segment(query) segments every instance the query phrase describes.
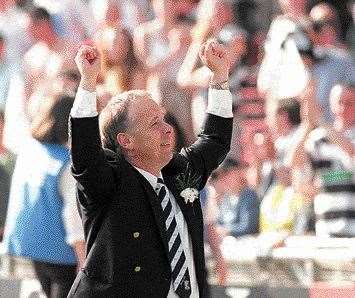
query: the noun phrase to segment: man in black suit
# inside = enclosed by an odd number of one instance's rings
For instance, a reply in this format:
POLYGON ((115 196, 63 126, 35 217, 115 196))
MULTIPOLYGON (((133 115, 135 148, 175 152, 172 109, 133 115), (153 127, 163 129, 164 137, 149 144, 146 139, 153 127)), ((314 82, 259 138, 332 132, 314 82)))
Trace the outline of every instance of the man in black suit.
POLYGON ((71 138, 72 172, 78 183, 78 193, 79 211, 82 217, 87 245, 87 258, 70 291, 69 297, 207 297, 207 289, 203 236, 203 219, 198 193, 204 186, 210 174, 222 162, 229 150, 232 130, 232 98, 228 88, 229 56, 225 48, 214 41, 209 41, 201 47, 200 56, 203 62, 211 71, 211 82, 209 90, 209 100, 204 129, 194 144, 178 153, 173 152, 173 128, 165 122, 163 109, 155 103, 147 92, 135 90, 113 97, 98 117, 95 90, 97 77, 100 71, 100 55, 94 47, 81 46, 75 59, 81 75, 81 81, 71 114, 71 138))

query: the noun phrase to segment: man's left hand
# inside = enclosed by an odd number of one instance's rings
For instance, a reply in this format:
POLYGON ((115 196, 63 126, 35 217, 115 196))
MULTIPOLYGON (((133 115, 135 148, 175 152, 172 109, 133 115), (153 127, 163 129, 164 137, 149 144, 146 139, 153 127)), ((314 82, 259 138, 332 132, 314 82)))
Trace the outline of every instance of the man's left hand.
POLYGON ((211 39, 206 42, 201 46, 199 54, 200 58, 205 65, 212 71, 213 75, 211 79, 211 83, 219 83, 228 80, 229 72, 231 64, 230 56, 226 47, 219 43, 215 40, 211 39))

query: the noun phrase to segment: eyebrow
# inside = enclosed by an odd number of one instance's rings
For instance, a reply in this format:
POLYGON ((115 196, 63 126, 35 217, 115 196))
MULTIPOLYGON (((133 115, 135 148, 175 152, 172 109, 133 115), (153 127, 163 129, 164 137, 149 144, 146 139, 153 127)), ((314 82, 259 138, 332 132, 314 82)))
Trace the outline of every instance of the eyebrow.
POLYGON ((159 120, 159 117, 158 116, 154 116, 150 121, 149 123, 152 124, 157 120, 159 120))

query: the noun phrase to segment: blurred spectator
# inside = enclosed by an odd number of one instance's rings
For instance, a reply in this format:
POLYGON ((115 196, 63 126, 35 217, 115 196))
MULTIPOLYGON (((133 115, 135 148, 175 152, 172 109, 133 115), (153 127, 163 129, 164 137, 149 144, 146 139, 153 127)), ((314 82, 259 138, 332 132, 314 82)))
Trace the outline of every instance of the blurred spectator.
POLYGON ((306 8, 307 10, 307 4, 308 0, 278 0, 281 9, 284 15, 285 16, 296 21, 297 22, 303 21, 306 17, 307 13, 306 8))
POLYGON ((329 105, 328 99, 331 88, 338 82, 345 81, 355 82, 355 66, 350 56, 343 50, 339 50, 335 48, 323 47, 319 46, 315 48, 309 35, 304 27, 294 25, 293 29, 290 27, 286 36, 280 40, 280 36, 273 35, 278 41, 269 41, 269 47, 262 66, 263 71, 259 73, 259 83, 261 89, 272 92, 274 99, 278 100, 281 93, 287 94, 292 92, 294 97, 300 95, 310 79, 314 80, 316 85, 316 97, 322 109, 323 120, 329 123, 333 120, 329 105), (296 89, 294 86, 290 87, 297 78, 300 83, 296 89), (300 73, 296 76, 288 74, 294 70, 300 73), (284 77, 283 79, 280 74, 276 74, 278 68, 282 69, 281 73, 284 77), (275 93, 274 89, 278 90, 280 89, 284 92, 275 93), (277 58, 279 56, 285 58, 287 62, 277 58), (286 45, 292 46, 289 50, 286 45), (302 60, 304 67, 298 66, 302 64, 302 60), (302 59, 296 58, 300 55, 302 59))
POLYGON ((355 60, 355 1, 353 1, 348 4, 348 8, 352 17, 352 22, 346 34, 346 38, 347 42, 350 46, 351 51, 353 60, 355 60))
POLYGON ((197 16, 199 21, 205 20, 210 22, 211 30, 212 35, 214 35, 222 29, 226 25, 234 22, 233 8, 230 1, 222 0, 201 0, 200 3, 197 14, 202 14, 197 16), (205 15, 203 17, 202 15, 205 11, 205 15))
POLYGON ((137 56, 143 64, 148 74, 147 81, 147 88, 152 94, 155 99, 170 113, 175 117, 179 124, 184 129, 187 142, 190 145, 196 138, 193 132, 191 114, 191 95, 187 90, 183 90, 177 85, 176 81, 177 71, 185 56, 190 43, 190 39, 191 22, 185 19, 178 18, 178 13, 173 0, 153 0, 152 3, 154 12, 156 17, 151 21, 140 25, 135 31, 134 45, 137 56))
POLYGON ((77 89, 79 85, 80 79, 80 73, 76 70, 66 70, 59 73, 54 83, 53 84, 53 93, 56 94, 62 93, 73 96, 72 95, 76 94, 77 89))
POLYGON ((4 124, 4 112, 0 110, 0 242, 3 237, 3 233, 5 222, 6 215, 9 196, 11 177, 13 169, 14 163, 14 158, 4 147, 2 143, 3 130, 4 124))
POLYGON ((46 101, 48 97, 56 96, 59 94, 65 94, 69 96, 75 96, 77 89, 79 85, 80 78, 80 74, 75 70, 68 69, 63 71, 59 72, 55 78, 48 84, 41 86, 32 95, 27 105, 26 111, 30 122, 39 110, 41 105, 46 101))
POLYGON ((55 78, 61 70, 75 69, 74 59, 77 46, 76 42, 60 36, 55 30, 55 29, 52 17, 46 9, 35 7, 30 12, 30 19, 28 27, 29 34, 35 43, 25 55, 24 59, 25 87, 25 92, 27 100, 35 92, 49 84, 51 79, 55 78))
POLYGON ((254 190, 248 187, 246 183, 245 173, 246 167, 238 161, 233 159, 227 158, 212 175, 210 181, 211 186, 208 192, 208 199, 206 209, 207 238, 210 245, 211 251, 216 262, 215 270, 220 284, 225 284, 227 276, 227 268, 221 251, 221 247, 225 238, 229 236, 239 239, 247 235, 252 235, 258 233, 259 209, 259 201, 254 190))
POLYGON ((144 89, 146 77, 142 62, 138 60, 135 54, 133 44, 133 39, 130 33, 127 29, 123 28, 121 23, 117 19, 115 27, 107 27, 103 33, 102 41, 100 41, 103 54, 103 72, 105 89, 112 94, 116 94, 133 89, 144 89))
POLYGON ((280 164, 275 165, 275 181, 265 195, 261 202, 260 209, 260 233, 280 234, 281 239, 292 233, 293 233, 299 212, 303 205, 303 198, 297 193, 292 185, 292 174, 290 168, 280 164))
POLYGON ((18 68, 21 62, 20 60, 31 45, 31 42, 26 33, 27 19, 27 13, 15 5, 15 0, 2 0, 0 3, 0 31, 3 35, 6 40, 6 59, 11 67, 18 68))
POLYGON ((223 238, 230 235, 236 237, 258 233, 259 201, 255 192, 255 191, 248 187, 246 179, 246 166, 242 164, 238 161, 233 159, 226 159, 215 172, 212 178, 212 183, 215 187, 216 193, 214 197, 209 198, 213 206, 213 200, 216 204, 217 210, 209 210, 213 212, 210 216, 214 216, 217 227, 217 231, 223 238))
POLYGON ((344 48, 344 46, 341 42, 340 24, 336 9, 330 5, 325 3, 320 3, 312 8, 309 15, 312 22, 312 26, 315 33, 314 44, 315 46, 344 48))
POLYGON ((31 129, 32 138, 25 140, 26 146, 22 147, 18 155, 12 180, 10 197, 4 235, 4 242, 5 252, 10 255, 27 258, 33 261, 35 271, 45 293, 49 297, 66 297, 75 278, 77 265, 80 269, 85 257, 85 247, 83 231, 76 207, 75 192, 75 182, 70 173, 69 156, 69 150, 67 146, 68 134, 68 119, 74 98, 64 95, 51 98, 41 105, 40 110, 32 122, 31 129))
POLYGON ((97 25, 95 20, 85 0, 55 0, 49 1, 37 0, 33 0, 34 5, 41 7, 45 9, 51 14, 54 27, 56 32, 61 36, 77 42, 81 42, 83 40, 87 38, 92 38, 94 34, 97 29, 97 25))
POLYGON ((118 11, 121 16, 122 22, 125 28, 126 28, 132 33, 137 26, 153 18, 152 14, 151 1, 149 0, 89 0, 89 6, 93 14, 96 21, 100 24, 109 15, 118 11))
POLYGON ((278 163, 284 164, 286 157, 288 151, 294 146, 295 140, 299 130, 299 125, 301 121, 300 116, 300 106, 297 100, 293 99, 286 99, 279 101, 277 109, 275 115, 273 115, 269 124, 270 125, 270 129, 273 135, 274 141, 275 154, 276 154, 275 158, 278 163))
POLYGON ((7 99, 10 80, 10 71, 8 61, 7 61, 5 49, 6 49, 6 41, 4 37, 0 31, 0 110, 4 111, 5 109, 5 104, 7 99))
MULTIPOLYGON (((314 191, 314 212, 316 221, 315 226, 316 234, 321 236, 354 237, 355 233, 355 223, 353 214, 355 210, 354 198, 355 188, 354 176, 355 166, 354 160, 355 144, 355 85, 342 83, 333 87, 330 96, 330 103, 335 119, 332 126, 322 124, 318 116, 314 115, 313 110, 311 109, 314 98, 310 97, 306 98, 303 102, 304 108, 307 112, 304 117, 305 136, 300 141, 295 151, 294 164, 304 168, 309 167, 314 171, 310 175, 310 186, 314 191)), ((308 182, 308 178, 304 176, 304 181, 308 182)), ((309 211, 307 215, 312 216, 309 211)))
MULTIPOLYGON (((258 75, 258 89, 267 98, 266 107, 267 111, 271 111, 275 109, 279 99, 295 97, 304 89, 308 82, 309 76, 299 54, 294 36, 299 31, 300 23, 299 19, 307 18, 303 13, 299 12, 295 16, 286 14, 275 18, 270 27, 264 47, 265 51, 258 75)), ((299 38, 299 45, 304 47, 304 43, 308 41, 306 38, 299 38)), ((304 37, 303 35, 296 36, 304 37)))
POLYGON ((312 74, 312 78, 315 82, 316 86, 316 98, 320 105, 322 110, 322 119, 328 123, 331 123, 333 119, 329 103, 329 96, 331 88, 339 82, 355 82, 355 65, 350 55, 343 50, 339 50, 335 48, 323 47, 320 46, 315 48, 307 35, 303 36, 299 41, 296 37, 296 43, 304 63, 312 74), (307 43, 301 42, 304 38, 308 39, 307 43))
POLYGON ((248 179, 249 183, 255 187, 257 191, 259 198, 263 198, 271 185, 273 184, 275 178, 274 175, 275 150, 271 135, 267 132, 262 133, 256 133, 254 136, 252 146, 252 152, 253 160, 250 169, 248 173, 248 179))

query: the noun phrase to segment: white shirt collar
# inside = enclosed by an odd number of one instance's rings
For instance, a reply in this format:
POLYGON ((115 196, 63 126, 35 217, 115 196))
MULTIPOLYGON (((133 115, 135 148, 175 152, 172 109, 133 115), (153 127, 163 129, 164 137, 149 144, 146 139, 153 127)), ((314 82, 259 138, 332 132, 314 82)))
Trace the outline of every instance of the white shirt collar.
POLYGON ((143 176, 150 184, 152 186, 154 190, 157 188, 157 179, 159 178, 163 179, 162 176, 161 172, 159 173, 159 177, 157 177, 154 175, 144 170, 134 166, 143 176))

